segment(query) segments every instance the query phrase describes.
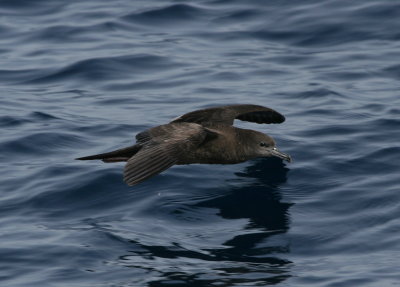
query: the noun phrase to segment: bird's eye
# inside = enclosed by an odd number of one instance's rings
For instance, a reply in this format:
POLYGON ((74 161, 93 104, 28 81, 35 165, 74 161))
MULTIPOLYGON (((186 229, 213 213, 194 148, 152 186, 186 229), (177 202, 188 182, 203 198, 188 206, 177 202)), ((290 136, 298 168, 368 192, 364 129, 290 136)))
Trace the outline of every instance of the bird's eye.
POLYGON ((259 146, 260 145, 261 147, 265 147, 268 145, 264 142, 260 142, 259 146))

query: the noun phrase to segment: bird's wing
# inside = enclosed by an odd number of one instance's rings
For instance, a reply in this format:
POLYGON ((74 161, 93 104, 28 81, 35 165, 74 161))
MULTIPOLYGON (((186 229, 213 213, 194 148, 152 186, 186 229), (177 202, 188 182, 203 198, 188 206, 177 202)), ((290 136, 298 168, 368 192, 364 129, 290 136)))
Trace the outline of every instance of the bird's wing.
POLYGON ((124 180, 127 184, 131 186, 136 184, 146 179, 167 169, 176 163, 177 159, 174 155, 174 151, 172 146, 155 145, 151 147, 145 148, 129 159, 126 164, 124 170, 124 180))
POLYGON ((215 136, 213 132, 197 124, 191 123, 174 123, 156 127, 145 131, 137 135, 137 143, 142 145, 140 151, 130 158, 124 168, 124 181, 129 185, 134 185, 142 181, 167 169, 175 164, 179 161, 181 155, 191 151, 206 141, 211 139, 215 136))
POLYGON ((232 125, 235 119, 263 124, 267 124, 280 123, 284 122, 285 118, 283 115, 270 108, 257 105, 227 105, 229 106, 224 106, 199 110, 194 111, 183 115, 173 120, 172 123, 181 122, 191 122, 205 125, 210 124, 225 124, 232 125))

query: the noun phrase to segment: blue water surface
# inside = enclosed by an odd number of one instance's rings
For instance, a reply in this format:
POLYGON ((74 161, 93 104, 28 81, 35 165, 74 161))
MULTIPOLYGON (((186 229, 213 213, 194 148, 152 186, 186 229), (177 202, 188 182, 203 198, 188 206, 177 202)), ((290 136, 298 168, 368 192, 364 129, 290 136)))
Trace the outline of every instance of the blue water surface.
POLYGON ((263 1, 215 0, 183 1, 116 1, 2 0, 0 8, 0 286, 30 286, 96 287, 113 286, 330 286, 398 286, 400 278, 400 2, 388 0, 263 1), (232 103, 252 103, 271 107, 286 115, 286 122, 280 125, 259 125, 237 121, 238 126, 255 129, 273 135, 282 151, 291 154, 295 162, 287 164, 277 159, 260 159, 236 165, 201 165, 177 166, 134 187, 122 183, 122 163, 80 162, 73 158, 112 150, 133 144, 136 133, 196 109, 232 103))

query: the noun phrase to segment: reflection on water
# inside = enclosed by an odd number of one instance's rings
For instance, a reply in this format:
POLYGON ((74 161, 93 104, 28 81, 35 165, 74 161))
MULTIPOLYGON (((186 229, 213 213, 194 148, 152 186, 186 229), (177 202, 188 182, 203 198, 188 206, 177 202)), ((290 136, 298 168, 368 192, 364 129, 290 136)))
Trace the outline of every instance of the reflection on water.
MULTIPOLYGON (((286 182, 287 169, 279 158, 255 161, 242 172, 236 174, 240 177, 254 179, 251 184, 237 185, 227 191, 222 195, 191 204, 192 209, 203 210, 211 209, 216 210, 217 216, 227 220, 245 219, 247 223, 239 233, 235 232, 232 236, 225 234, 226 239, 216 248, 204 246, 197 250, 190 250, 186 248, 179 242, 171 242, 168 246, 145 244, 139 240, 128 240, 135 250, 125 255, 120 256, 119 263, 129 267, 147 269, 153 273, 157 273, 160 279, 148 281, 149 286, 171 286, 171 284, 190 284, 190 286, 208 286, 216 284, 220 286, 231 286, 235 284, 243 284, 252 282, 256 277, 259 284, 277 284, 290 277, 290 267, 292 262, 284 257, 284 254, 290 252, 290 246, 284 235, 289 228, 289 209, 292 204, 282 202, 278 186, 286 182), (212 265, 215 278, 209 272, 212 265)), ((215 233, 227 231, 221 230, 214 230, 215 233)), ((183 234, 184 229, 180 229, 183 234)))

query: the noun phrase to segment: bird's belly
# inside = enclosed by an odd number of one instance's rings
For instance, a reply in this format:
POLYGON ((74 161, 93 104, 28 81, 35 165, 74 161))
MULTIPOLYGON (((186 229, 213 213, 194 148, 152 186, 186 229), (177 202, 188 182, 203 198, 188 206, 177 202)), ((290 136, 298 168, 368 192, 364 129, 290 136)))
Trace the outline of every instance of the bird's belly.
POLYGON ((185 154, 182 154, 177 164, 179 165, 188 164, 234 164, 239 163, 245 161, 245 159, 238 158, 236 155, 231 152, 229 154, 226 150, 200 149, 199 150, 185 154))

